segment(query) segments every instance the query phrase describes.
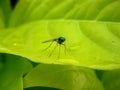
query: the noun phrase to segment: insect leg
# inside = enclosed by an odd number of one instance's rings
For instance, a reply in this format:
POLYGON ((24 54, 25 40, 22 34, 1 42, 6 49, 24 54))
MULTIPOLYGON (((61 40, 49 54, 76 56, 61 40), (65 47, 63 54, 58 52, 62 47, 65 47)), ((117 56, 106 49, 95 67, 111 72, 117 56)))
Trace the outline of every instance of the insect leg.
POLYGON ((49 46, 42 50, 43 51, 47 50, 53 43, 55 41, 52 41, 49 46))
POLYGON ((65 49, 64 50, 65 56, 66 54, 67 48, 65 44, 61 44, 63 45, 65 49))
POLYGON ((56 43, 56 45, 51 52, 49 56, 50 58, 52 54, 58 45, 58 43, 56 43))
POLYGON ((59 46, 59 48, 58 59, 60 58, 61 47, 61 43, 59 46))

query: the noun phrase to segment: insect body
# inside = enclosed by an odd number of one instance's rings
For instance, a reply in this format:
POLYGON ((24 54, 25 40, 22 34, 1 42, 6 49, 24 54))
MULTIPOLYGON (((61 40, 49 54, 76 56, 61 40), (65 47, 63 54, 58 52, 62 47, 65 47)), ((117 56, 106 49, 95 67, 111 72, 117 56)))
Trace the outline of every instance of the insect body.
POLYGON ((59 44, 63 44, 61 43, 65 42, 66 39, 64 37, 60 37, 58 38, 53 39, 45 41, 41 42, 43 43, 50 42, 53 41, 51 42, 55 41, 59 44))
POLYGON ((63 44, 64 43, 66 39, 63 37, 59 37, 57 40, 57 41, 59 44, 63 44))
POLYGON ((54 42, 56 42, 56 45, 53 49, 49 56, 51 56, 54 51, 59 44, 59 52, 58 59, 60 56, 60 49, 62 44, 65 48, 66 50, 66 47, 64 43, 66 41, 65 37, 59 37, 54 39, 44 41, 41 43, 44 43, 51 42, 51 43, 48 47, 43 50, 44 51, 48 49, 53 43, 54 42))

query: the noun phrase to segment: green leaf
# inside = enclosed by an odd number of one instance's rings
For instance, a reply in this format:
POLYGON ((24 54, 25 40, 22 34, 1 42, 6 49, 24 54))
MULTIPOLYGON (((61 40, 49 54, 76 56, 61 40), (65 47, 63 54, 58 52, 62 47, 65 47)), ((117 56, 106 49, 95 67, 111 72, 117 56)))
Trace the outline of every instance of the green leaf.
POLYGON ((95 74, 94 71, 93 71, 89 69, 79 67, 71 66, 52 65, 47 65, 41 64, 35 68, 30 72, 27 75, 24 79, 24 86, 25 88, 28 87, 41 86, 57 88, 63 90, 103 90, 103 88, 101 84, 98 79, 97 79, 95 74))
POLYGON ((36 87, 24 88, 24 90, 61 90, 59 89, 47 87, 42 87, 38 86, 36 87))
POLYGON ((4 19, 6 28, 8 26, 8 22, 10 17, 11 11, 10 0, 0 0, 0 10, 1 8, 0 12, 0 14, 2 9, 3 13, 3 18, 1 19, 4 19))
POLYGON ((0 90, 23 90, 23 83, 22 78, 23 80, 23 75, 27 73, 32 67, 30 63, 26 60, 20 57, 11 55, 6 55, 5 59, 6 58, 5 60, 4 58, 4 64, 0 74, 0 90))
POLYGON ((110 70, 112 71, 107 71, 103 74, 102 81, 103 84, 105 88, 105 90, 120 90, 120 85, 119 87, 120 81, 120 70, 110 70))
POLYGON ((2 9, 0 7, 0 31, 5 27, 4 16, 2 9))
POLYGON ((43 20, 62 20, 60 19, 69 20, 86 20, 95 21, 93 20, 102 21, 115 22, 119 22, 120 20, 120 14, 119 10, 120 6, 120 1, 118 0, 20 0, 18 4, 14 10, 12 14, 10 22, 10 26, 15 27, 13 26, 18 26, 25 23, 34 21, 43 20), (21 7, 22 5, 22 9, 21 7))
POLYGON ((28 58, 33 61, 36 62, 47 63, 62 64, 69 65, 67 64, 73 65, 84 66, 99 69, 111 69, 120 68, 120 25, 119 23, 93 22, 67 21, 61 20, 59 21, 41 21, 28 24, 15 28, 8 30, 3 30, 0 34, 0 43, 1 47, 0 48, 0 52, 9 53, 19 55, 28 58), (47 40, 57 38, 61 36, 62 36, 66 38, 65 44, 67 48, 65 48, 62 44, 60 50, 60 55, 59 52, 59 44, 53 52, 54 47, 56 46, 57 42, 54 42, 47 50, 43 51, 45 48, 49 46, 51 42, 43 43, 42 42, 47 40), (51 57, 48 56, 52 53, 51 57), (66 50, 66 55, 65 53, 66 50), (59 56, 60 58, 57 57, 59 56))
POLYGON ((3 68, 3 61, 2 54, 0 54, 0 73, 3 68))

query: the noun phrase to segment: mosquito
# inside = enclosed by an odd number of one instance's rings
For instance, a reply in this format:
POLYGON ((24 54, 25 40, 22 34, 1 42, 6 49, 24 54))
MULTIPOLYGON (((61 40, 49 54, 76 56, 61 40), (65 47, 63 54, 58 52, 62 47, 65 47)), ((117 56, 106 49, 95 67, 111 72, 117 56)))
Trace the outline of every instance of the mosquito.
POLYGON ((61 37, 56 38, 49 40, 44 41, 41 43, 44 43, 51 42, 49 46, 42 51, 44 51, 48 49, 55 41, 56 43, 56 45, 52 50, 49 56, 50 57, 54 51, 58 46, 59 44, 59 49, 58 60, 60 58, 61 46, 62 44, 64 46, 65 50, 64 51, 66 55, 66 45, 64 43, 66 40, 66 38, 61 36, 61 37))

